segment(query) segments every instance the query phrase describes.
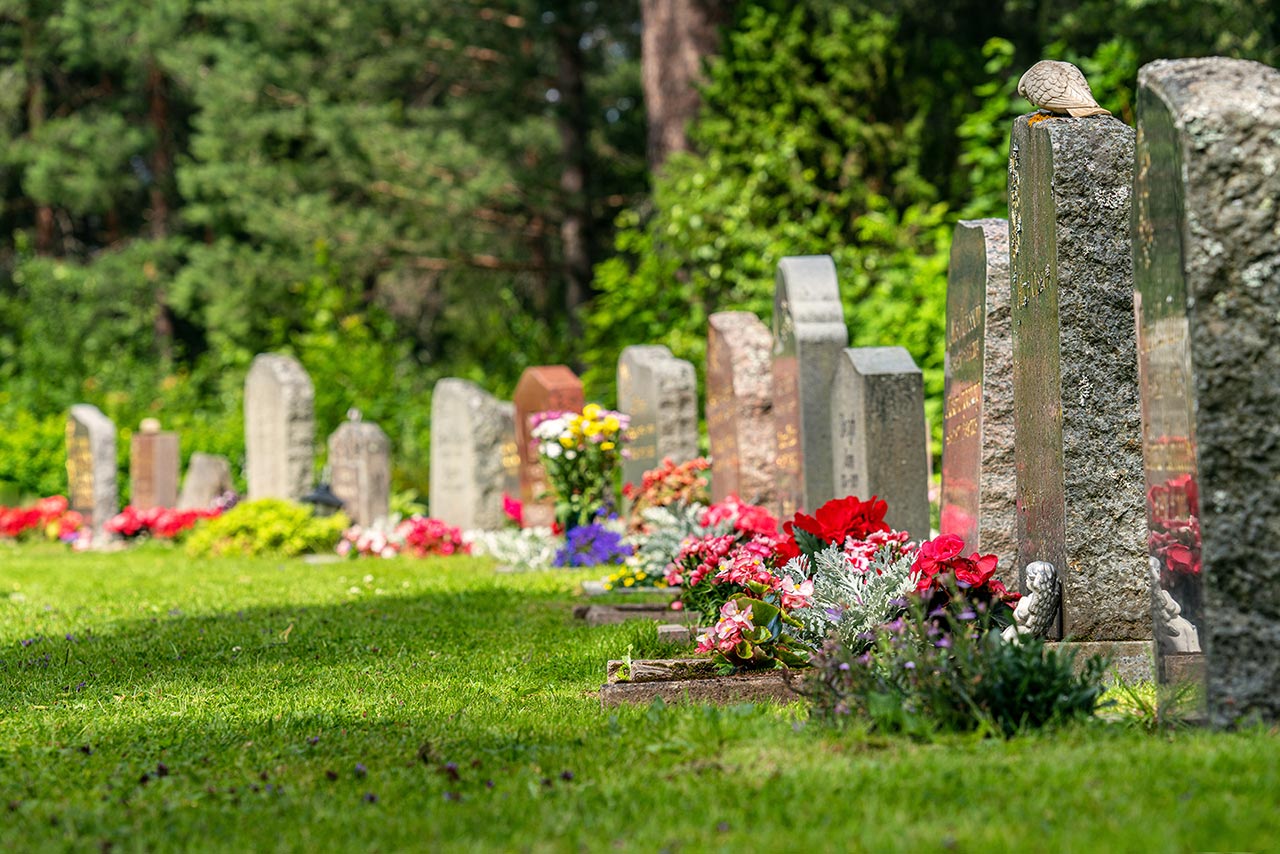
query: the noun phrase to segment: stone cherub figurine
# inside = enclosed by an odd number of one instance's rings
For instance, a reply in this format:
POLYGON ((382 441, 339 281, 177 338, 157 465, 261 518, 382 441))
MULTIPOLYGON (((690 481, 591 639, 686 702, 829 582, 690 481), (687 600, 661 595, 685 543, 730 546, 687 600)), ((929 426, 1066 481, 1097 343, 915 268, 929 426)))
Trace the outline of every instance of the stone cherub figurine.
POLYGON ((1098 105, 1082 72, 1073 64, 1059 61, 1045 60, 1034 64, 1020 79, 1017 85, 1017 93, 1038 108, 1054 113, 1078 117, 1101 115, 1110 115, 1109 111, 1098 105))
POLYGON ((1162 653, 1193 653, 1201 651, 1197 630, 1194 624, 1181 615, 1181 606, 1160 584, 1160 572, 1161 568, 1159 559, 1151 556, 1149 563, 1152 579, 1152 591, 1155 598, 1156 634, 1162 653))
POLYGON ((1024 575, 1026 590, 1014 611, 1014 623, 1002 631, 1002 637, 1006 640, 1011 640, 1018 635, 1046 636, 1056 619, 1060 602, 1060 589, 1058 575, 1053 565, 1043 561, 1035 561, 1027 565, 1024 575))

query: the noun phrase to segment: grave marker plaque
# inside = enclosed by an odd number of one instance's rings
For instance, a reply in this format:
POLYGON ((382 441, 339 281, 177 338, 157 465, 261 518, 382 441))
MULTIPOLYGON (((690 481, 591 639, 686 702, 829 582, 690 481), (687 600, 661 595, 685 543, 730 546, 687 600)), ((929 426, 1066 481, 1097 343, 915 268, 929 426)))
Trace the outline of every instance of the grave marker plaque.
POLYGON ((885 520, 892 528, 909 532, 913 541, 928 539, 930 531, 926 431, 922 374, 907 351, 900 347, 845 348, 838 362, 831 395, 832 437, 836 493, 841 496, 854 495, 865 500, 875 495, 889 504, 885 520))
POLYGON ((103 525, 119 512, 116 448, 116 427, 95 405, 78 404, 71 406, 66 430, 68 486, 70 508, 82 514, 86 525, 92 527, 95 540, 103 535, 103 525))
POLYGON ((712 500, 719 503, 732 494, 749 503, 770 507, 775 503, 774 479, 777 447, 773 417, 771 358, 772 336, 760 319, 750 312, 721 312, 710 315, 707 350, 707 393, 706 416, 712 462, 712 500))
POLYGON ((223 456, 197 452, 191 455, 183 482, 182 491, 177 504, 179 509, 209 509, 225 494, 235 490, 229 461, 223 456))
POLYGON ((179 436, 173 432, 161 431, 159 422, 152 419, 145 419, 136 433, 131 437, 130 460, 130 505, 137 509, 164 508, 175 508, 178 497, 177 493, 180 464, 179 436))
POLYGON ((341 425, 328 439, 331 491, 344 502, 344 511, 357 525, 368 526, 380 519, 386 519, 389 512, 390 484, 390 441, 384 431, 374 423, 361 421, 356 416, 341 425))
POLYGON ((1013 373, 1019 571, 1035 559, 1051 562, 1063 577, 1062 632, 1080 641, 1150 640, 1138 394, 1132 312, 1132 264, 1129 235, 1134 131, 1112 117, 1051 118, 1031 124, 1025 115, 1014 121, 1009 172, 1011 250, 1013 373))
MULTIPOLYGON (((1152 598, 1159 678, 1167 684, 1205 681, 1205 711, 1213 724, 1229 727, 1244 718, 1280 719, 1280 410, 1280 210, 1280 72, 1256 62, 1211 58, 1153 62, 1141 68, 1138 80, 1138 134, 1133 235, 1148 521, 1148 547, 1155 581, 1152 598)), ((1162 706, 1178 699, 1177 690, 1160 692, 1162 706)))
POLYGON ((813 510, 836 495, 832 471, 830 391, 839 354, 848 342, 834 264, 829 255, 782 258, 775 279, 773 373, 778 508, 782 518, 788 521, 797 510, 813 510))
POLYGON ((297 359, 282 354, 259 354, 253 361, 245 383, 245 439, 248 498, 252 500, 271 497, 297 501, 312 490, 314 438, 314 389, 310 378, 297 359))
POLYGON ((692 363, 675 358, 666 346, 640 345, 623 348, 617 367, 617 397, 619 410, 632 417, 627 432, 628 458, 623 461, 623 482, 639 485, 645 472, 657 467, 667 456, 678 464, 698 457, 696 375, 692 363))
POLYGON ((464 530, 494 530, 504 525, 503 493, 519 494, 519 458, 514 437, 514 405, 500 401, 473 383, 463 379, 447 378, 436 382, 432 397, 432 434, 430 480, 430 511, 432 516, 464 530))
POLYGON ((583 387, 580 379, 565 365, 527 367, 519 380, 514 396, 516 442, 521 461, 520 476, 520 491, 523 504, 523 522, 525 527, 549 527, 554 521, 554 498, 542 496, 550 490, 545 471, 540 461, 536 442, 530 434, 530 420, 533 415, 545 411, 581 411, 584 405, 583 387))
POLYGON ((940 533, 963 536, 966 555, 974 550, 998 555, 999 575, 1012 588, 1017 585, 1016 554, 1015 479, 1013 428, 1008 222, 1002 218, 958 222, 952 243, 948 278, 940 533))

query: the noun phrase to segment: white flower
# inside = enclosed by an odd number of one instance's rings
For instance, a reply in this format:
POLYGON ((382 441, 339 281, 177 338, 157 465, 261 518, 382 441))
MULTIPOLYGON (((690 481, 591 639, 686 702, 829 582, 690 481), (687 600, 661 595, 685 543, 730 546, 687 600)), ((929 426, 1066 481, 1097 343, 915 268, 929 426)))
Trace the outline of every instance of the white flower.
POLYGON ((575 459, 577 455, 577 451, 571 449, 566 451, 564 455, 566 459, 571 460, 575 459))
POLYGON ((541 449, 541 453, 549 458, 554 459, 559 458, 563 452, 562 447, 556 442, 546 442, 541 449))

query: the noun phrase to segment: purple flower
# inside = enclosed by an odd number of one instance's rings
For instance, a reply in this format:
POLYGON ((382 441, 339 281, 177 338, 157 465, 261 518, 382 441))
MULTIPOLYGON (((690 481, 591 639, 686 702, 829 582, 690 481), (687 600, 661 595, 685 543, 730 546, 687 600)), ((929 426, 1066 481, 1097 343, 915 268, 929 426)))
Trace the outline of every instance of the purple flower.
POLYGON ((945 635, 935 643, 936 648, 948 649, 952 647, 953 643, 949 636, 945 635))
POLYGON ((565 543, 556 553, 553 564, 558 567, 594 566, 610 564, 621 564, 632 552, 632 547, 624 543, 622 534, 609 530, 598 522, 573 528, 567 532, 565 543))
POLYGON ((913 661, 908 661, 903 664, 905 669, 914 670, 916 666, 913 661))
POLYGON ((366 766, 362 763, 356 763, 354 770, 355 776, 362 778, 367 775, 367 770, 366 766))
POLYGON ((838 669, 843 672, 846 672, 850 670, 850 665, 846 662, 842 662, 838 665, 838 669))
POLYGON ((317 744, 320 740, 318 736, 312 736, 307 739, 307 744, 313 745, 317 744))
POLYGON ((957 615, 958 619, 967 621, 976 619, 976 613, 970 609, 965 609, 957 615))

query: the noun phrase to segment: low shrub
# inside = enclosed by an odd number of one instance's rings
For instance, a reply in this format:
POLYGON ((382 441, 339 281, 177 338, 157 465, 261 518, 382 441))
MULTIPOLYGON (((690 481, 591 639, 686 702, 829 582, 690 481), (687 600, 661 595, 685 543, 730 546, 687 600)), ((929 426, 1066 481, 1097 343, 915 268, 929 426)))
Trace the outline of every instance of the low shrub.
POLYGON ((186 552, 193 557, 235 555, 256 556, 260 555, 293 556, 334 550, 344 530, 350 526, 350 520, 341 513, 328 517, 313 517, 311 510, 301 505, 278 499, 262 499, 239 504, 217 518, 202 521, 187 538, 186 552))

